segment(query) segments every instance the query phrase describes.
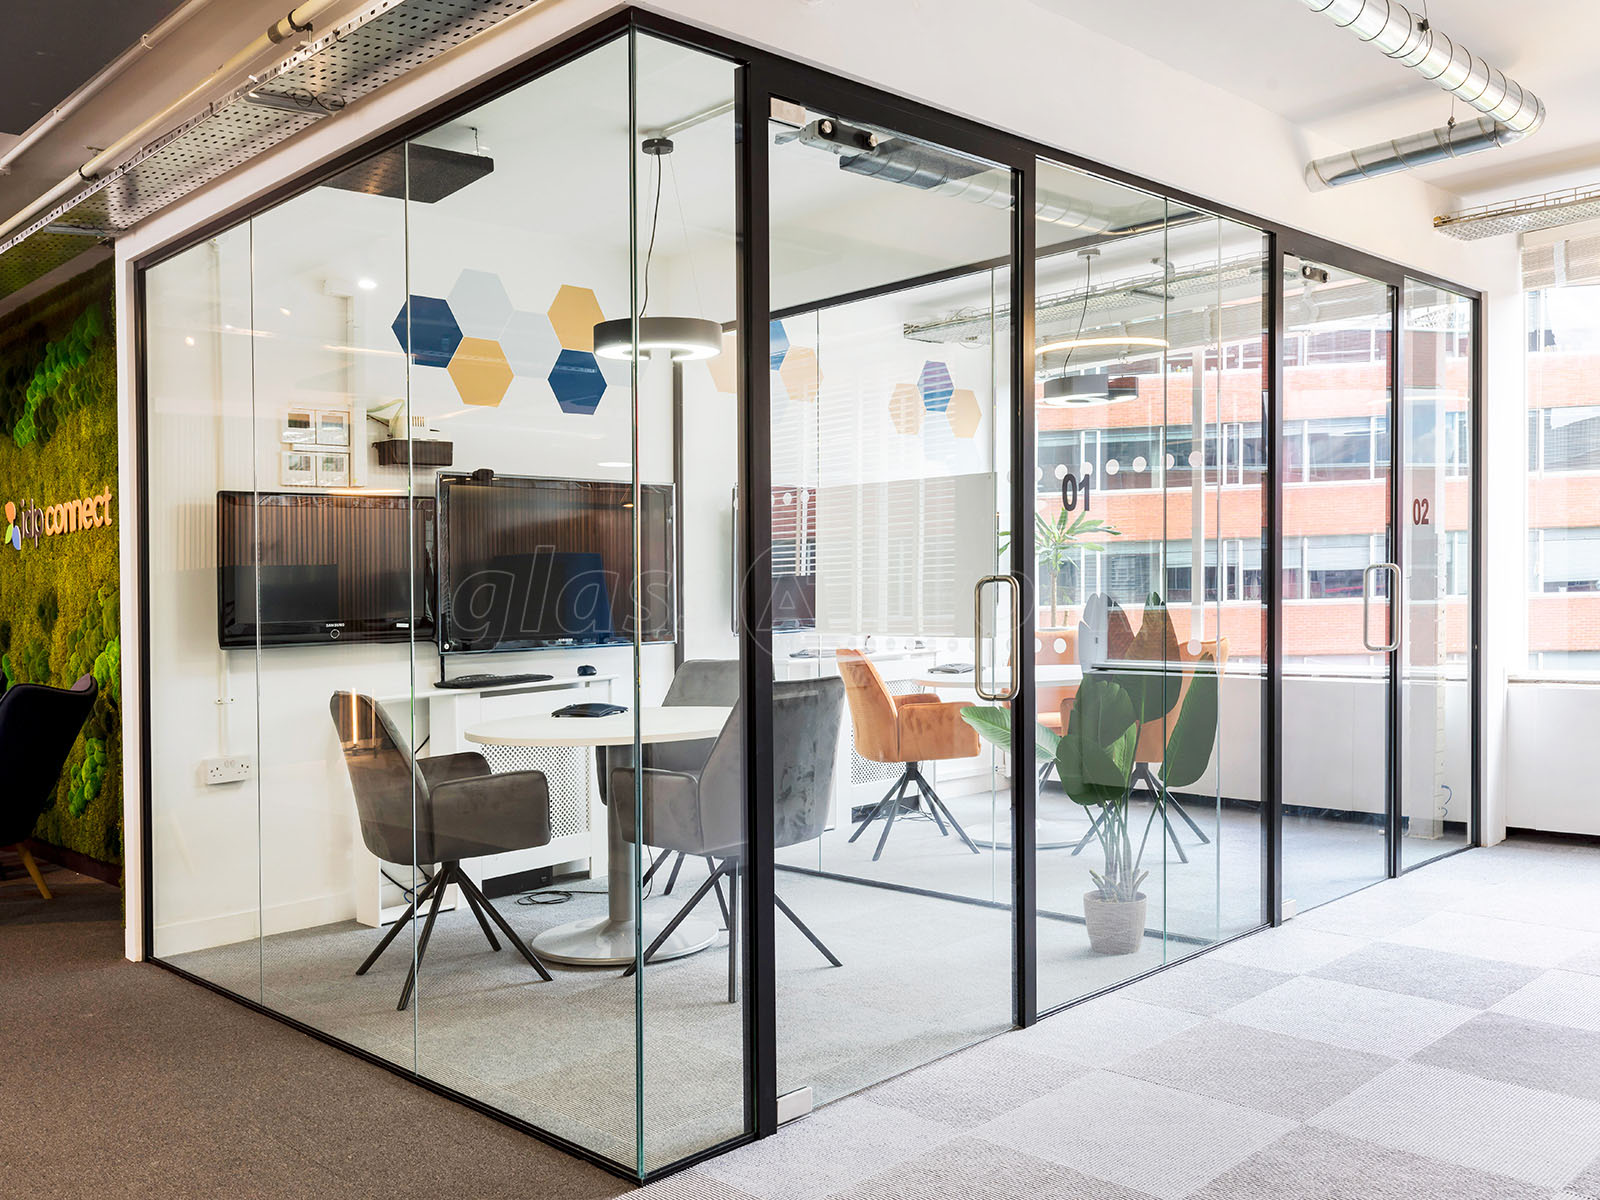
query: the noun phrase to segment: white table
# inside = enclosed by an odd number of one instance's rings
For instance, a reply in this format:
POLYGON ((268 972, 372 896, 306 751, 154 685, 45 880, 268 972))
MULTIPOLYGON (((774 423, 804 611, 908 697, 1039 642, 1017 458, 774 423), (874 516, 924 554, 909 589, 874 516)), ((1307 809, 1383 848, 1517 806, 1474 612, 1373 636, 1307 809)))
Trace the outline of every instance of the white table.
MULTIPOLYGON (((1042 664, 1035 667, 1034 680, 1036 686, 1070 686, 1082 683, 1082 671, 1079 666, 1070 664, 1042 664)), ((974 673, 970 671, 955 673, 926 672, 915 680, 917 684, 926 689, 955 689, 972 690, 974 686, 974 673)), ((992 690, 1002 690, 1009 686, 1009 680, 1002 676, 997 678, 987 673, 982 681, 992 690)))
MULTIPOLYGON (((612 966, 633 964, 639 946, 648 947, 670 919, 670 915, 639 914, 634 881, 637 877, 637 846, 622 835, 618 805, 608 804, 608 915, 574 921, 543 932, 531 944, 537 954, 552 961, 573 965, 612 966)), ((594 747, 602 790, 607 786, 604 747, 633 746, 636 735, 634 712, 595 718, 557 717, 552 714, 518 717, 485 723, 464 731, 464 739, 475 744, 514 747, 594 747)), ((643 745, 717 738, 732 710, 715 706, 675 706, 639 709, 637 739, 643 745)), ((715 940, 718 930, 712 922, 686 919, 652 957, 652 961, 676 958, 703 950, 715 940)))

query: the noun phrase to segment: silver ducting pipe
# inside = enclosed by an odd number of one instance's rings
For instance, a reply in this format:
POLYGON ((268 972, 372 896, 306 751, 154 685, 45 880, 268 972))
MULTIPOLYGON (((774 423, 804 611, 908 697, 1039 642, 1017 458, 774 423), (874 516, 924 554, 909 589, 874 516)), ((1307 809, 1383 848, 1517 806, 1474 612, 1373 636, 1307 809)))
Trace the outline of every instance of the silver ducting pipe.
POLYGON ((1429 25, 1394 0, 1301 0, 1305 7, 1318 12, 1480 112, 1483 119, 1435 129, 1312 161, 1304 171, 1308 187, 1318 190, 1509 144, 1536 131, 1545 119, 1545 105, 1536 95, 1429 25))

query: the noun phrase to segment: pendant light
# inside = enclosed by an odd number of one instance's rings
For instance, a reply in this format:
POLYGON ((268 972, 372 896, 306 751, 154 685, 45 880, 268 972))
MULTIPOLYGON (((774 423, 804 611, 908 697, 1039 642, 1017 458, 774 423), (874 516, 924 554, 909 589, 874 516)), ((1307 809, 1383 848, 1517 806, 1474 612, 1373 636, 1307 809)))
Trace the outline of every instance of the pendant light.
MULTIPOLYGON (((657 232, 662 191, 662 159, 672 154, 675 146, 668 137, 645 138, 641 146, 642 152, 655 159, 655 186, 650 233, 643 273, 643 292, 637 324, 639 352, 650 355, 666 354, 675 362, 713 358, 722 350, 722 328, 717 322, 701 317, 678 315, 648 316, 651 263, 657 232)), ((601 358, 627 361, 634 357, 634 321, 628 317, 598 322, 593 329, 594 353, 601 358)), ((681 214, 681 198, 673 171, 674 194, 681 214)), ((685 255, 690 255, 686 226, 684 231, 685 255)))
POLYGON ((1107 403, 1137 395, 1137 387, 1124 379, 1113 379, 1108 371, 1093 371, 1072 375, 1066 373, 1075 351, 1081 348, 1122 347, 1124 359, 1127 350, 1133 348, 1167 348, 1168 344, 1164 339, 1128 336, 1083 336, 1084 324, 1092 292, 1092 262, 1099 254, 1099 249, 1088 247, 1077 252, 1085 263, 1084 297, 1074 337, 1036 345, 1035 356, 1041 359, 1050 352, 1065 351, 1066 355, 1059 373, 1042 380, 1041 401, 1052 408, 1107 403))

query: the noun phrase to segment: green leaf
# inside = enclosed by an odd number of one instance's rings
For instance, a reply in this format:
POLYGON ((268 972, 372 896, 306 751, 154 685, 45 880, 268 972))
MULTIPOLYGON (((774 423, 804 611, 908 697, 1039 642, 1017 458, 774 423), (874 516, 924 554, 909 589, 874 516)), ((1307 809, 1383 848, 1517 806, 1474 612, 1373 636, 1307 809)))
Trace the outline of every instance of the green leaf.
POLYGON ((1199 779, 1209 764, 1216 736, 1218 712, 1218 673, 1212 654, 1204 653, 1194 665, 1194 676, 1186 694, 1180 714, 1166 745, 1162 773, 1163 782, 1170 787, 1184 787, 1199 779))
POLYGON ((1055 762, 1063 786, 1072 801, 1088 807, 1103 807, 1120 803, 1126 795, 1138 736, 1138 724, 1131 699, 1123 688, 1108 677, 1089 677, 1078 687, 1068 728, 1058 745, 1055 762))
POLYGON ((1010 710, 988 706, 966 706, 961 711, 962 718, 979 733, 980 737, 1003 750, 1009 750, 1012 744, 1010 710))

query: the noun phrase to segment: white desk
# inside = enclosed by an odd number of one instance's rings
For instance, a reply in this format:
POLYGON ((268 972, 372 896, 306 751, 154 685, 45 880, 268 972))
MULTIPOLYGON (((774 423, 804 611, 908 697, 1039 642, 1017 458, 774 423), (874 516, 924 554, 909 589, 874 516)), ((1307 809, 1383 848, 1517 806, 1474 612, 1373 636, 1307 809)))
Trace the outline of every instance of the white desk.
MULTIPOLYGON (((1082 671, 1079 666, 1067 664, 1046 664, 1035 667, 1034 680, 1036 686, 1071 686, 1082 683, 1082 671)), ((972 671, 955 673, 924 672, 915 680, 918 685, 928 690, 947 689, 959 689, 972 691, 974 686, 974 675, 972 671)), ((985 675, 984 682, 992 690, 1003 690, 1010 682, 1003 676, 985 675)))
MULTIPOLYGON (((637 877, 637 846, 622 835, 618 806, 608 804, 608 915, 566 923, 541 934, 531 943, 536 953, 549 960, 573 965, 612 966, 632 964, 640 946, 650 946, 670 918, 639 913, 634 881, 637 877)), ((605 747, 634 745, 636 734, 634 712, 596 718, 562 718, 551 715, 521 717, 489 722, 464 731, 465 740, 478 745, 508 747, 594 747, 602 795, 606 786, 605 747)), ((722 730, 732 709, 712 706, 677 706, 640 709, 636 736, 641 744, 715 739, 722 730)), ((652 957, 652 962, 679 957, 705 949, 716 937, 717 927, 709 921, 685 920, 652 957)))

